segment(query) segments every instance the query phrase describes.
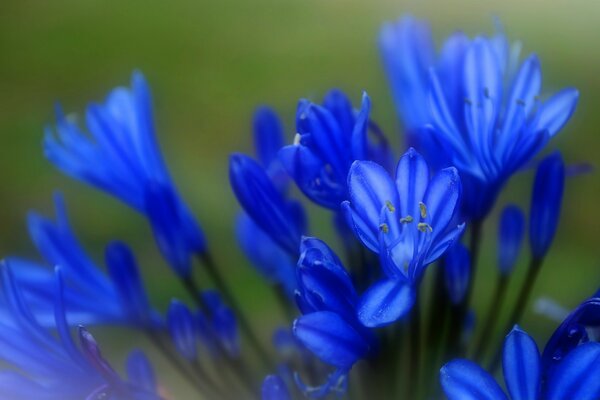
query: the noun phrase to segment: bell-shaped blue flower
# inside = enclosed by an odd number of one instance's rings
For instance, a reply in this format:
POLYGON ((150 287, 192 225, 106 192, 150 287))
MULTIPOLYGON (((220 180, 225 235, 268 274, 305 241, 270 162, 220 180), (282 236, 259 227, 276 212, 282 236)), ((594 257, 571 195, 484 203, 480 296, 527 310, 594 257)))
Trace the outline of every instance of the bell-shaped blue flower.
POLYGON ((54 279, 51 267, 60 266, 65 280, 64 296, 67 309, 68 320, 74 323, 96 324, 101 323, 123 324, 144 328, 160 324, 161 319, 150 304, 133 254, 125 244, 116 241, 106 247, 106 263, 108 275, 94 263, 78 242, 70 226, 62 196, 55 194, 55 202, 57 218, 53 221, 35 213, 30 213, 28 220, 29 235, 48 265, 44 265, 14 257, 7 258, 14 267, 15 278, 30 301, 40 321, 45 324, 53 324, 52 310, 48 307, 54 297, 51 283, 54 279))
POLYGON ((525 218, 522 211, 516 205, 509 205, 504 208, 500 217, 498 233, 498 267, 501 274, 506 275, 510 274, 516 263, 520 251, 525 230, 525 218))
POLYGON ((457 243, 449 249, 445 258, 445 262, 443 266, 444 270, 444 280, 447 292, 450 299, 453 304, 460 304, 465 296, 470 277, 471 263, 469 252, 465 246, 459 243, 457 243))
POLYGON ((46 157, 65 174, 95 187, 119 199, 146 216, 150 222, 161 253, 179 275, 188 276, 191 270, 191 259, 194 254, 204 252, 206 244, 202 231, 189 210, 178 194, 160 153, 153 123, 150 91, 142 74, 136 71, 132 77, 131 88, 116 88, 108 96, 104 104, 91 104, 86 111, 86 125, 91 136, 86 135, 72 119, 57 111, 57 122, 54 130, 47 128, 43 146, 46 157))
POLYGON ((359 306, 359 318, 364 325, 374 327, 391 323, 399 319, 411 309, 415 298, 415 292, 426 266, 438 259, 461 235, 465 225, 456 222, 461 194, 461 182, 456 169, 452 167, 441 170, 430 179, 429 169, 425 161, 412 147, 401 158, 397 166, 395 183, 381 166, 369 161, 355 161, 348 175, 350 201, 343 202, 342 207, 354 232, 366 247, 379 254, 385 278, 371 286, 363 296, 359 306))
POLYGON ((542 161, 538 167, 535 178, 531 203, 529 231, 529 237, 531 249, 533 256, 538 259, 542 259, 549 249, 557 229, 560 213, 564 188, 565 174, 565 167, 560 153, 555 152, 542 161))
POLYGON ((292 255, 297 255, 302 235, 306 228, 304 212, 300 204, 286 199, 282 193, 278 190, 265 171, 258 163, 251 158, 242 154, 233 154, 230 158, 230 168, 229 173, 231 186, 237 198, 244 210, 250 217, 272 240, 292 255))
POLYGON ((123 381, 103 357, 92 335, 83 327, 79 326, 79 345, 72 339, 65 315, 65 299, 64 284, 60 268, 56 268, 56 280, 51 285, 55 293, 54 312, 54 322, 51 327, 56 329, 58 337, 54 336, 51 331, 41 325, 34 315, 12 272, 11 266, 5 263, 0 266, 0 279, 8 315, 0 328, 0 361, 15 366, 15 370, 5 370, 0 373, 0 397, 18 400, 56 398, 67 399, 82 399, 103 398, 115 400, 125 399, 150 400, 158 400, 157 388, 142 384, 134 378, 129 382, 123 381))
MULTIPOLYGON (((580 345, 559 362, 555 369, 545 377, 539 351, 535 342, 526 332, 516 326, 505 339, 502 358, 504 379, 511 399, 549 399, 553 400, 572 399, 590 400, 600 397, 600 382, 597 378, 597 372, 600 368, 600 343, 590 342, 580 345)), ((458 359, 450 362, 441 369, 440 380, 445 393, 449 400, 465 400, 474 399, 504 400, 508 398, 491 375, 476 364, 467 360, 458 359)))
POLYGON ((297 339, 309 350, 325 363, 333 366, 337 369, 328 379, 325 384, 317 388, 309 388, 299 384, 307 394, 317 397, 339 389, 339 385, 345 381, 347 373, 357 361, 368 356, 373 346, 374 337, 359 322, 356 316, 356 307, 359 299, 348 274, 335 253, 321 240, 314 238, 303 238, 297 273, 298 281, 297 304, 304 315, 294 321, 293 332, 297 339))
POLYGON ((296 128, 298 133, 294 144, 284 147, 280 152, 280 158, 289 175, 293 178, 300 190, 310 199, 321 206, 338 211, 340 203, 348 198, 346 179, 348 171, 353 161, 385 157, 387 144, 378 129, 374 130, 379 141, 379 145, 371 145, 368 138, 369 126, 370 100, 366 93, 363 96, 360 110, 355 113, 349 99, 340 90, 332 90, 326 96, 322 105, 314 104, 307 100, 300 100, 296 116, 296 128))

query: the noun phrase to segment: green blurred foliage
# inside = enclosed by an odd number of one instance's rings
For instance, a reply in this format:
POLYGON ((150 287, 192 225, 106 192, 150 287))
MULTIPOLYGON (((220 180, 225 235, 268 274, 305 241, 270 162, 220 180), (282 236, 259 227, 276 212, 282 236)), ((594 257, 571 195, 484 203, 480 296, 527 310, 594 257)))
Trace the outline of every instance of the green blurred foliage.
MULTIPOLYGON (((283 115, 291 141, 296 100, 302 96, 318 100, 330 86, 344 88, 357 103, 362 90, 367 90, 373 101, 373 115, 395 143, 397 156, 401 151, 399 127, 379 61, 376 39, 380 24, 408 12, 430 20, 438 41, 459 27, 471 34, 493 31, 492 15, 500 16, 510 38, 523 40, 525 53, 537 51, 544 70, 544 89, 549 92, 571 84, 581 90, 580 105, 572 121, 549 146, 563 150, 567 162, 598 162, 600 112, 600 54, 597 43, 600 38, 600 3, 584 0, 491 2, 478 0, 432 1, 290 0, 152 1, 55 1, 4 1, 0 6, 0 181, 2 192, 0 207, 0 254, 36 255, 25 230, 25 214, 32 208, 52 214, 51 193, 57 188, 65 192, 73 224, 87 250, 101 263, 104 244, 115 238, 131 243, 144 269, 145 278, 157 306, 164 309, 170 297, 182 291, 155 249, 149 229, 141 217, 111 198, 62 176, 44 160, 40 143, 45 125, 52 122, 53 103, 60 101, 66 112, 82 113, 88 100, 100 101, 111 87, 127 84, 132 69, 144 71, 153 89, 160 144, 180 189, 205 228, 212 250, 238 296, 266 335, 281 320, 268 288, 245 263, 233 239, 233 220, 238 208, 227 181, 228 154, 234 151, 251 152, 250 119, 256 105, 268 103, 283 115)), ((559 234, 535 289, 535 296, 550 296, 569 308, 596 289, 600 280, 599 220, 600 180, 597 173, 569 179, 559 234)), ((485 225, 485 246, 476 292, 478 310, 486 306, 494 275, 496 214, 485 225)), ((528 207, 532 172, 528 171, 514 178, 499 204, 513 202, 528 207)), ((523 325, 543 339, 556 323, 528 312, 523 325)), ((329 238, 327 212, 312 211, 311 232, 329 238)), ((515 282, 520 280, 526 265, 526 254, 517 270, 515 282)), ((123 348, 136 340, 129 336, 115 345, 123 348)))

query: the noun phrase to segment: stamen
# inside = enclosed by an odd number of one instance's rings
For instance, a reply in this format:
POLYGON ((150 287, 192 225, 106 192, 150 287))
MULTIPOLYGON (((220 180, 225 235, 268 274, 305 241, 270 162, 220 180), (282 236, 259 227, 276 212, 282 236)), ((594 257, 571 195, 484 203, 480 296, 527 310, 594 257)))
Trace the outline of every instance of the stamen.
POLYGON ((521 99, 517 99, 516 102, 517 105, 521 106, 525 106, 526 104, 526 102, 525 101, 521 99))
POLYGON ((464 102, 470 106, 474 105, 473 104, 472 100, 471 100, 468 98, 464 98, 464 102))
POLYGON ((387 234, 389 231, 389 226, 385 223, 383 223, 379 225, 379 229, 385 234, 387 234))
POLYGON ((427 209, 426 205, 422 202, 419 202, 419 205, 421 218, 425 219, 427 216, 427 209))
POLYGON ((417 228, 420 231, 425 233, 428 232, 432 232, 433 230, 431 226, 429 224, 425 223, 418 223, 417 228))
POLYGON ((405 217, 400 218, 400 223, 405 224, 413 222, 413 217, 410 215, 408 215, 405 217))
POLYGON ((388 209, 390 212, 394 212, 395 210, 395 208, 392 203, 388 200, 385 204, 388 209))
POLYGON ((489 88, 485 87, 484 90, 484 97, 488 99, 492 98, 490 97, 490 93, 489 88))
POLYGON ((295 133, 297 134, 294 136, 293 144, 296 145, 300 145, 301 139, 301 135, 299 133, 295 133))

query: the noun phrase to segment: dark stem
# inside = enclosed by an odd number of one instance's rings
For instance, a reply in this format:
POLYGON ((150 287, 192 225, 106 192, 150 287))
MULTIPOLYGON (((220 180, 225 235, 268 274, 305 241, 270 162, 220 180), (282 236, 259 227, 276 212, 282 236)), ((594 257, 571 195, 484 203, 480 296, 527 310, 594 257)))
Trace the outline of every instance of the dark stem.
POLYGON ((410 346, 409 350, 410 356, 410 363, 408 373, 408 392, 407 399, 413 399, 418 398, 420 377, 421 351, 421 326, 419 293, 417 293, 415 303, 411 311, 410 328, 410 346))
MULTIPOLYGON (((544 259, 532 258, 524 281, 519 292, 516 302, 508 320, 501 334, 507 334, 515 324, 518 324, 526 307, 534 285, 542 265, 544 259)), ((489 371, 493 373, 498 368, 501 356, 501 345, 499 345, 492 361, 490 365, 489 371)))
MULTIPOLYGON (((213 338, 219 354, 227 364, 233 370, 240 380, 254 397, 256 393, 256 388, 252 379, 252 375, 241 358, 237 360, 231 357, 227 350, 221 342, 215 332, 209 332, 213 338)), ((191 277, 180 278, 185 289, 195 302, 200 310, 208 316, 211 315, 210 309, 206 304, 200 294, 200 289, 191 277)))
POLYGON ((479 362, 485 354, 487 347, 492 340, 490 340, 495 330, 497 320, 498 320, 499 313, 503 306, 506 295, 506 290, 508 286, 509 275, 505 274, 500 274, 497 279, 493 297, 486 315, 482 330, 480 334, 479 339, 474 351, 473 359, 475 362, 479 362))
POLYGON ((203 262, 210 277, 236 315, 241 329, 246 335, 257 355, 268 370, 273 370, 274 365, 270 359, 269 355, 252 328, 241 309, 236 299, 235 299, 221 275, 213 259, 209 253, 204 253, 199 256, 203 262))
POLYGON ((184 379, 202 395, 206 395, 209 390, 200 383, 198 378, 183 365, 181 364, 180 360, 165 344, 157 332, 151 329, 146 329, 144 332, 154 346, 162 354, 184 379))

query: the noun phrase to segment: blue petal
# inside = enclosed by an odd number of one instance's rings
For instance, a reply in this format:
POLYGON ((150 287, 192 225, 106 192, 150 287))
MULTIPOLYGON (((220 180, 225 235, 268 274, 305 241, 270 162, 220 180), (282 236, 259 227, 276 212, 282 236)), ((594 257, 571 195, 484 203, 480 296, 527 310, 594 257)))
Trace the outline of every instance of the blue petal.
POLYGON ((287 400, 291 399, 291 398, 284 381, 277 375, 268 375, 264 380, 262 386, 261 392, 262 396, 262 400, 287 400))
POLYGON ((369 345, 357 331, 342 318, 337 314, 327 311, 322 311, 305 315, 299 318, 294 321, 293 330, 295 336, 311 351, 325 363, 342 368, 350 368, 354 363, 368 354, 369 350, 369 345))
POLYGON ((325 96, 323 100, 323 105, 331 114, 335 119, 339 127, 340 127, 342 136, 348 138, 351 133, 352 133, 354 124, 354 116, 351 102, 345 93, 338 89, 331 89, 325 96))
POLYGON ((366 92, 364 92, 362 98, 361 108, 356 118, 356 120, 352 129, 351 143, 352 155, 352 159, 357 160, 364 160, 368 158, 368 137, 369 117, 371 105, 370 99, 366 92))
POLYGON ((264 167, 268 167, 277 157, 277 153, 284 143, 282 125, 276 113, 270 107, 260 107, 255 111, 253 119, 253 125, 254 145, 258 158, 264 167))
POLYGON ((443 366, 440 372, 440 381, 443 389, 449 400, 508 400, 500 387, 491 375, 476 364, 470 361, 461 359, 456 359, 443 366))
POLYGON ((464 298, 470 277, 471 262, 469 252, 466 247, 459 243, 457 243, 447 253, 443 267, 444 269, 445 285, 451 301, 455 304, 459 304, 462 300, 464 298))
POLYGON ((536 173, 531 203, 529 236, 531 248, 534 257, 541 259, 547 252, 553 240, 558 224, 562 202, 565 175, 564 166, 560 153, 556 152, 544 159, 540 164, 536 173))
POLYGON ((434 241, 444 236, 450 223, 453 221, 458 211, 458 207, 462 192, 462 186, 460 178, 457 171, 454 167, 449 167, 438 172, 431 180, 429 184, 425 195, 423 201, 427 208, 427 217, 423 219, 432 227, 433 231, 432 233, 434 241))
POLYGON ((396 321, 408 313, 411 309, 415 301, 415 292, 412 286, 405 281, 400 279, 381 280, 370 287, 360 300, 357 311, 358 320, 365 326, 370 327, 378 327, 386 325, 396 321))
POLYGON ((534 340, 516 325, 506 338, 503 347, 503 371, 504 377, 509 393, 513 399, 536 400, 539 396, 541 380, 541 366, 540 353, 534 340))
POLYGON ((351 204, 353 209, 367 225, 372 237, 378 237, 380 220, 380 213, 382 209, 388 202, 396 208, 399 203, 397 190, 388 173, 378 164, 368 161, 355 161, 351 167, 348 176, 348 184, 351 204))
POLYGON ((537 117, 533 126, 531 129, 535 132, 542 131, 548 131, 549 135, 552 136, 558 132, 570 118, 575 110, 579 97, 579 93, 576 89, 568 88, 557 93, 545 102, 543 104, 538 112, 537 117))
POLYGON ((132 350, 127 357, 126 366, 127 374, 130 382, 134 384, 138 387, 148 392, 155 392, 157 388, 157 382, 155 374, 150 362, 144 353, 140 350, 132 350))
POLYGON ((397 166, 395 183, 400 197, 399 212, 401 217, 411 216, 418 221, 420 212, 419 207, 419 203, 423 201, 429 182, 429 169, 426 162, 421 155, 411 147, 400 159, 397 166))
POLYGON ((379 250, 379 242, 378 238, 379 232, 374 232, 368 221, 365 221, 361 215, 353 209, 349 201, 344 201, 341 205, 342 213, 348 225, 360 241, 370 250, 377 253, 379 250))
POLYGON ((498 267, 501 274, 509 274, 512 270, 516 263, 520 250, 524 233, 525 218, 523 213, 516 205, 510 205, 505 207, 501 215, 500 220, 498 236, 498 267))
POLYGON ((600 343, 594 342, 588 342, 571 351, 567 356, 556 368, 548 380, 546 393, 548 400, 576 399, 579 400, 594 400, 600 398, 600 379, 598 379, 598 371, 600 371, 600 343))

